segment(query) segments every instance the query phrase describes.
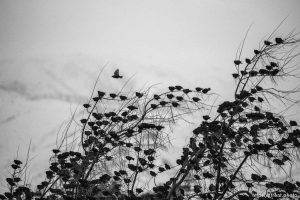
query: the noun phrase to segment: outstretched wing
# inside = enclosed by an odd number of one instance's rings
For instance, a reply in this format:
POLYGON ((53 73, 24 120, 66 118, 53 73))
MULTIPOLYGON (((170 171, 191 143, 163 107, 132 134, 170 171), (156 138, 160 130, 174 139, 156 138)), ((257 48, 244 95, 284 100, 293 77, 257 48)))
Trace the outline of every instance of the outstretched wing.
POLYGON ((118 77, 119 75, 119 69, 117 69, 116 71, 115 69, 114 76, 118 77))

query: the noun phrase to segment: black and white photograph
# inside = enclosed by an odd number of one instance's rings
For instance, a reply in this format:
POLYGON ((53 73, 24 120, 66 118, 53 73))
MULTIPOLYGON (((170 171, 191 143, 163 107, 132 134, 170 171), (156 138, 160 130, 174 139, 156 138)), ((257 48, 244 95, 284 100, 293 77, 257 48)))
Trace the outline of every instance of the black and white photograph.
POLYGON ((300 200, 300 0, 43 0, 0 0, 0 200, 274 200, 300 200))

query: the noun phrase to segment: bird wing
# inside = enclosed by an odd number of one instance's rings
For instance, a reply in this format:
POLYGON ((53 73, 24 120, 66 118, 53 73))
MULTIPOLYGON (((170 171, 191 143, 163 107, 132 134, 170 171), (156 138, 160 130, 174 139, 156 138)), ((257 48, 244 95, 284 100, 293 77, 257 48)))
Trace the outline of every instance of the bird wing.
POLYGON ((119 69, 117 69, 116 71, 115 69, 114 76, 119 76, 119 69))

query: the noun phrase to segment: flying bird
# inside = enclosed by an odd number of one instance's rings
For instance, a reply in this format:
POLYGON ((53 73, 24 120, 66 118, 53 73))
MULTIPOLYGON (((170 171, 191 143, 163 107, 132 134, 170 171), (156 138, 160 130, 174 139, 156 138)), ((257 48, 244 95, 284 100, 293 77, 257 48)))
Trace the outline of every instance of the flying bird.
POLYGON ((119 73, 119 69, 115 70, 115 71, 112 77, 117 79, 118 78, 123 78, 123 76, 120 76, 119 73))

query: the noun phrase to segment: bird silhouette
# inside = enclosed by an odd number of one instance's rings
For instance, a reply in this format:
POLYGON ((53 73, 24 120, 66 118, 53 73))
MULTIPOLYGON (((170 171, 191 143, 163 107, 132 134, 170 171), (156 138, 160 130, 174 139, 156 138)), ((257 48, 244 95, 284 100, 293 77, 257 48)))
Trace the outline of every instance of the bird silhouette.
POLYGON ((264 43, 267 47, 268 46, 272 44, 270 41, 265 40, 264 43))
POLYGON ((172 169, 171 168, 168 164, 165 164, 165 168, 168 170, 172 169))
POLYGON ((239 77, 239 74, 235 73, 232 74, 233 78, 235 78, 235 79, 239 77))
POLYGON ((111 93, 109 94, 111 98, 115 98, 117 95, 115 93, 111 93))
POLYGON ((119 98, 123 101, 127 99, 127 97, 122 95, 120 95, 119 98))
POLYGON ((119 71, 119 69, 115 70, 115 71, 112 77, 118 79, 119 78, 123 78, 123 76, 120 76, 119 71))
POLYGON ((254 50, 254 52, 256 55, 260 53, 260 51, 258 50, 254 50))
POLYGON ((143 192, 144 191, 140 188, 136 188, 136 192, 139 194, 143 192))
POLYGON ((237 65, 239 65, 243 63, 239 60, 234 60, 234 64, 237 65))
POLYGON ((182 101, 184 98, 182 96, 178 96, 175 98, 179 101, 182 101))
POLYGON ((150 171, 150 175, 154 177, 157 175, 154 171, 150 171))
POLYGON ((267 70, 272 70, 273 68, 273 66, 269 65, 267 65, 265 66, 267 70))
POLYGON ((139 98, 141 98, 143 95, 143 93, 136 92, 136 96, 139 98))
POLYGON ((285 41, 281 38, 275 38, 275 42, 278 44, 281 44, 285 41))
POLYGON ((194 97, 191 99, 195 102, 198 102, 200 99, 198 97, 194 97))

